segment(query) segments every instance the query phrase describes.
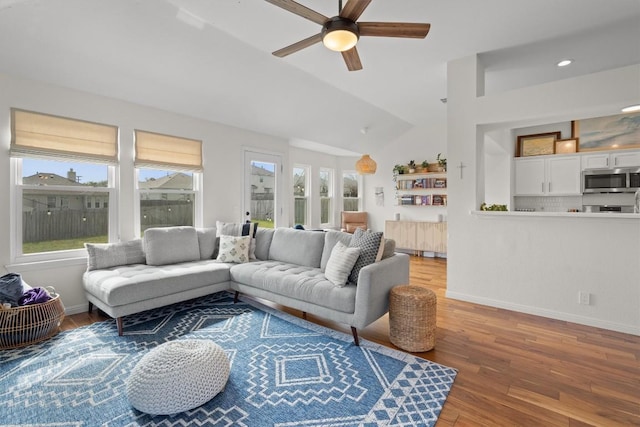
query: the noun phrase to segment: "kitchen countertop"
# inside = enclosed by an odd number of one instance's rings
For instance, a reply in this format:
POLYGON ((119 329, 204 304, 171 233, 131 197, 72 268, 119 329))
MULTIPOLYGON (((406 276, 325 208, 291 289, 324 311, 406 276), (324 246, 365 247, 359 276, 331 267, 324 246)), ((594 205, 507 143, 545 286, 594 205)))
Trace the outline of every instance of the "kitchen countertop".
POLYGON ((640 219, 640 214, 636 213, 604 213, 582 212, 555 212, 535 211, 531 212, 515 211, 484 211, 472 210, 469 214, 484 217, 497 217, 501 216, 520 217, 560 217, 583 218, 617 219, 640 219))

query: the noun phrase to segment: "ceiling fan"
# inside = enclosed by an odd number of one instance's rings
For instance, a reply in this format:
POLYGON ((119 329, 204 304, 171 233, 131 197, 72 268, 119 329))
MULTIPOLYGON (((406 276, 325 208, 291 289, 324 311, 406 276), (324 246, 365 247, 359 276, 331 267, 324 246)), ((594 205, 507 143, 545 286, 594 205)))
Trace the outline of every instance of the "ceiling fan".
POLYGON ((354 71, 362 69, 360 58, 355 46, 360 36, 371 36, 413 38, 425 38, 430 30, 430 24, 424 23, 365 22, 356 22, 372 0, 348 0, 343 9, 341 0, 338 5, 339 11, 338 15, 330 18, 323 15, 292 0, 266 0, 266 1, 323 26, 320 33, 273 52, 275 56, 284 57, 322 41, 327 48, 341 53, 349 71, 354 71))

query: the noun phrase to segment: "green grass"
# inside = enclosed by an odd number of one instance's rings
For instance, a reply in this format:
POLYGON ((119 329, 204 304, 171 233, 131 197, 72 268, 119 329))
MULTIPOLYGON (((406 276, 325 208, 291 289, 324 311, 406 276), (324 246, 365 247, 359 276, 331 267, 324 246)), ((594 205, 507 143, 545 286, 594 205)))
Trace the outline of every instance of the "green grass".
POLYGON ((107 243, 109 238, 105 235, 96 236, 73 239, 57 240, 28 243, 23 243, 23 253, 26 254, 45 252, 59 251, 84 248, 84 242, 91 243, 107 243))
POLYGON ((257 222, 259 228, 274 228, 274 223, 273 221, 261 220, 252 220, 252 222, 257 222))
MULTIPOLYGON (((73 239, 57 240, 28 243, 23 243, 23 253, 28 254, 44 252, 61 251, 65 250, 80 249, 84 247, 84 243, 107 243, 109 238, 105 235, 97 236, 73 239)), ((252 222, 258 222, 260 228, 274 228, 274 222, 265 220, 255 220, 252 222)))

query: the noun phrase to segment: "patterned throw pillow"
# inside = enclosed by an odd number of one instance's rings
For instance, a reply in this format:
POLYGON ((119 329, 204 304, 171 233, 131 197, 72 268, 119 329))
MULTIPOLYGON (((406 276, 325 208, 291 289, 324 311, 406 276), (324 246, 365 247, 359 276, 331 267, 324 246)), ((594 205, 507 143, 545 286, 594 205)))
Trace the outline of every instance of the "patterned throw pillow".
POLYGON ((251 236, 251 245, 249 251, 249 255, 250 259, 256 259, 255 254, 255 249, 256 245, 255 238, 258 227, 258 223, 244 222, 246 223, 228 223, 217 221, 216 224, 217 236, 219 237, 223 235, 234 236, 251 236))
POLYGON ((349 276, 349 282, 357 284, 360 270, 364 267, 380 260, 382 256, 382 252, 384 248, 383 233, 381 232, 374 232, 369 230, 357 229, 354 233, 349 247, 353 247, 360 248, 360 255, 353 268, 349 276))
POLYGON ((338 241, 333 248, 325 270, 325 277, 336 286, 342 287, 346 285, 348 277, 360 254, 360 248, 350 248, 338 241))
POLYGON ((219 261, 229 263, 244 263, 249 261, 249 250, 251 238, 250 236, 232 236, 220 235, 220 242, 219 251, 217 259, 219 261))

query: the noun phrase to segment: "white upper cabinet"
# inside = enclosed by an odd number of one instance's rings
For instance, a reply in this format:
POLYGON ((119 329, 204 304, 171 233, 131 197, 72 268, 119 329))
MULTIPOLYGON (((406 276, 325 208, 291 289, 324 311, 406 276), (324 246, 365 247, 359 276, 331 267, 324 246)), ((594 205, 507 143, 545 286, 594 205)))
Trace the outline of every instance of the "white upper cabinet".
POLYGON ((581 195, 580 180, 580 157, 568 155, 570 156, 560 156, 528 158, 519 158, 515 159, 515 196, 544 196, 581 195))
POLYGON ((626 167, 640 167, 640 150, 625 151, 613 152, 607 152, 591 154, 582 154, 582 170, 593 169, 600 169, 626 167))

